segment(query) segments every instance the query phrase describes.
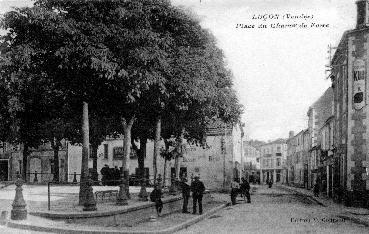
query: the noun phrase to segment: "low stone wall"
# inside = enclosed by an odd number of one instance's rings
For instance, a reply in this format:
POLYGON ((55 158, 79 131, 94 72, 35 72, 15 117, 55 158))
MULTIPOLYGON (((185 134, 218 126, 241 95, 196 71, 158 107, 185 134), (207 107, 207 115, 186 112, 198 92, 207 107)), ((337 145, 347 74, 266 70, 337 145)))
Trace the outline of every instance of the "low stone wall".
MULTIPOLYGON (((30 212, 34 215, 52 219, 65 220, 66 223, 80 224, 85 225, 112 226, 118 225, 132 226, 138 223, 143 222, 149 220, 151 216, 156 215, 155 203, 151 202, 147 202, 140 205, 136 205, 131 207, 125 207, 121 210, 107 211, 98 211, 82 213, 78 212, 73 214, 52 213, 40 212, 30 212)), ((168 197, 162 199, 163 203, 163 209, 161 215, 164 215, 180 211, 182 210, 183 200, 180 194, 176 196, 168 197)), ((203 199, 203 204, 213 201, 212 200, 210 193, 205 193, 203 199)), ((192 199, 190 199, 189 208, 191 207, 192 203, 192 199)))
MULTIPOLYGON (((92 224, 90 225, 107 226, 113 226, 119 224, 119 225, 132 226, 138 223, 143 222, 149 220, 151 216, 156 215, 155 204, 151 202, 149 206, 136 207, 138 209, 128 211, 128 212, 101 217, 81 218, 68 219, 66 222, 70 223, 87 225, 92 224)), ((163 198, 163 207, 161 215, 164 215, 172 213, 182 211, 183 199, 179 196, 175 197, 169 198, 163 198)), ((211 200, 210 194, 204 194, 203 203, 205 204, 211 200)), ((188 206, 192 205, 191 201, 188 206)))

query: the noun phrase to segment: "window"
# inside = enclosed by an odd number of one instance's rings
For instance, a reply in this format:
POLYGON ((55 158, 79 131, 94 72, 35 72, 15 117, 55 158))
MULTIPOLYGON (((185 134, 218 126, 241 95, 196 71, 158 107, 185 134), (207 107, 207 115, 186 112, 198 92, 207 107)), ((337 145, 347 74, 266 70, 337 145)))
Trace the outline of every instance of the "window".
POLYGON ((277 158, 277 166, 281 166, 281 159, 279 158, 277 158))
POLYGON ((108 159, 108 144, 104 144, 104 159, 108 159))
POLYGON ((281 147, 279 146, 277 146, 277 152, 280 152, 281 151, 281 147))
POLYGON ((123 157, 123 147, 114 147, 113 150, 113 159, 122 159, 123 157))

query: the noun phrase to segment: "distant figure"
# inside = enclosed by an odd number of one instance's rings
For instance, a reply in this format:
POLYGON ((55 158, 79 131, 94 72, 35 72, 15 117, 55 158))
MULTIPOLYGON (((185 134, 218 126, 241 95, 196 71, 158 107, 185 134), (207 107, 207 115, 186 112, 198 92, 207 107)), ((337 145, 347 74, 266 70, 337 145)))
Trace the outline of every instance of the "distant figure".
POLYGON ((272 188, 273 182, 273 180, 271 179, 269 179, 268 184, 269 188, 272 188))
POLYGON ((241 195, 242 194, 243 194, 245 202, 246 202, 246 198, 247 199, 247 203, 251 203, 250 192, 250 185, 248 181, 244 178, 241 178, 242 182, 240 186, 241 195))
POLYGON ((240 186, 236 179, 234 179, 234 180, 231 184, 231 195, 230 193, 231 201, 232 205, 235 205, 236 204, 236 200, 237 196, 240 191, 240 186))
POLYGON ((183 177, 182 176, 181 187, 182 191, 183 203, 182 213, 189 213, 188 210, 188 202, 190 195, 191 189, 190 185, 187 184, 187 178, 183 177))
POLYGON ((193 199, 193 214, 196 214, 197 204, 198 202, 199 210, 199 214, 201 215, 203 210, 202 207, 202 200, 203 194, 205 190, 205 187, 202 181, 199 180, 199 176, 197 174, 194 178, 194 180, 191 184, 192 195, 193 199))
POLYGON ((103 168, 100 171, 100 172, 102 176, 102 185, 105 185, 103 186, 107 185, 108 176, 109 172, 109 167, 106 163, 103 168))
POLYGON ((114 185, 119 185, 120 183, 120 171, 118 167, 119 166, 115 166, 113 174, 114 185))
POLYGON ((313 190, 314 194, 315 197, 319 197, 320 188, 319 183, 318 179, 317 181, 316 179, 313 190))
POLYGON ((161 199, 162 195, 162 192, 160 188, 157 184, 154 185, 154 189, 150 194, 150 200, 153 202, 155 202, 155 206, 156 210, 158 216, 160 216, 163 207, 163 203, 161 199))

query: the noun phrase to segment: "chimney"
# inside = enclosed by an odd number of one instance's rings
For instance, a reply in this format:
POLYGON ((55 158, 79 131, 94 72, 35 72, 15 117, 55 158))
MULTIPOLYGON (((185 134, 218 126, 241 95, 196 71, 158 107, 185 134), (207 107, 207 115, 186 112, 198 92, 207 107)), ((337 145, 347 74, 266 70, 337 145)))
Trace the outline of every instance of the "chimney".
POLYGON ((368 22, 367 21, 368 16, 367 9, 368 9, 367 4, 368 4, 367 0, 358 0, 356 1, 357 7, 357 22, 356 29, 359 29, 367 26, 368 22))
POLYGON ((289 138, 295 137, 294 136, 294 131, 289 131, 289 138))

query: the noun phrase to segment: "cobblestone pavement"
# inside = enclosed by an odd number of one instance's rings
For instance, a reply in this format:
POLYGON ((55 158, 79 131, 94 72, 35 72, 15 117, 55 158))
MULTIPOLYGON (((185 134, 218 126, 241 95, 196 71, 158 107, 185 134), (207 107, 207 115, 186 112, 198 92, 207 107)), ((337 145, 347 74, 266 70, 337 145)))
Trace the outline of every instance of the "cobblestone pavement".
POLYGON ((368 233, 368 228, 363 225, 352 223, 351 221, 340 218, 337 210, 321 206, 313 200, 306 196, 275 188, 268 189, 265 185, 258 188, 256 193, 251 198, 253 203, 249 204, 240 201, 237 205, 229 207, 208 218, 207 219, 177 233, 258 233, 368 233))

